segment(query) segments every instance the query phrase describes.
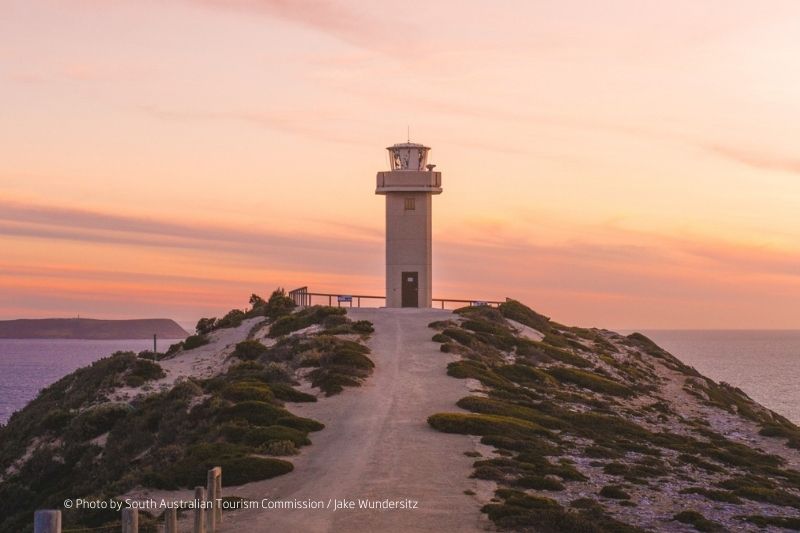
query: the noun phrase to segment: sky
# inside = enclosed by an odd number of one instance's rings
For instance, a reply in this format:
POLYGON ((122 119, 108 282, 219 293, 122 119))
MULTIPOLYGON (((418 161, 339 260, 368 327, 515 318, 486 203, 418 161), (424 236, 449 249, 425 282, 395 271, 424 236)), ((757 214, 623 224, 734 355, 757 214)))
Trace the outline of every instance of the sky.
POLYGON ((383 197, 374 195, 375 173, 389 167, 385 147, 407 139, 433 147, 429 158, 443 174, 444 193, 434 198, 434 297, 496 300, 511 296, 562 323, 622 329, 685 328, 800 328, 800 3, 793 0, 606 0, 599 2, 568 0, 456 0, 388 2, 290 0, 0 0, 0 318, 72 316, 103 318, 173 317, 184 325, 246 305, 250 294, 306 286, 316 292, 382 294, 384 285, 383 197))

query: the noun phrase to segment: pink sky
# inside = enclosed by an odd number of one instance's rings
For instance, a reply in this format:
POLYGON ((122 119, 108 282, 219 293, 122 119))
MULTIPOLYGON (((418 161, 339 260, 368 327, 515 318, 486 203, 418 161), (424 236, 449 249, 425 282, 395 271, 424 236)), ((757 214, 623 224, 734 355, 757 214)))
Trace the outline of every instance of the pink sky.
POLYGON ((250 293, 306 285, 315 290, 380 294, 383 289, 383 200, 374 194, 374 173, 387 167, 384 146, 404 140, 408 124, 412 139, 434 147, 430 157, 443 173, 445 193, 434 200, 434 297, 492 299, 515 297, 564 323, 615 328, 800 328, 800 69, 800 5, 795 1, 450 1, 365 2, 258 0, 9 0, 0 9, 0 318, 82 315, 103 318, 169 316, 184 323, 245 305, 250 293))

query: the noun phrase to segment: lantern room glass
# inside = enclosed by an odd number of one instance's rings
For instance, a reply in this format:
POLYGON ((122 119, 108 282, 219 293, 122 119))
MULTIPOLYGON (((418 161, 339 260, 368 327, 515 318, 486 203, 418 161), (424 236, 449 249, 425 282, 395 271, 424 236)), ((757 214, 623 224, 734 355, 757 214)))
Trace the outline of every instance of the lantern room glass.
POLYGON ((427 162, 427 152, 430 149, 422 145, 412 144, 402 144, 393 146, 388 148, 390 155, 390 166, 392 170, 410 170, 415 171, 424 170, 427 162))

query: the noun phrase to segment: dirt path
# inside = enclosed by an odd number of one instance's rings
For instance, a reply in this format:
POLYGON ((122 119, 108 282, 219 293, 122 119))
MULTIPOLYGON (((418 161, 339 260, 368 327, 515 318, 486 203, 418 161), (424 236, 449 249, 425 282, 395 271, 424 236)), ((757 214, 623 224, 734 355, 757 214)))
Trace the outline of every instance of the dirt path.
POLYGON ((326 430, 312 434, 313 445, 293 460, 296 468, 292 473, 272 480, 223 489, 225 495, 261 499, 321 501, 326 507, 331 499, 356 500, 356 510, 311 509, 295 510, 248 509, 226 513, 220 532, 301 532, 456 531, 460 532, 481 531, 486 523, 480 514, 478 501, 462 492, 476 489, 476 482, 468 478, 473 460, 462 453, 474 449, 473 440, 467 436, 438 433, 427 426, 426 417, 434 412, 458 410, 453 403, 468 393, 465 381, 446 376, 446 364, 454 359, 438 350, 438 344, 431 342, 432 331, 426 324, 449 316, 449 311, 409 309, 353 309, 348 315, 355 320, 366 319, 374 323, 375 331, 369 343, 376 369, 365 385, 313 404, 290 404, 290 410, 298 415, 311 417, 326 423, 326 430), (417 508, 404 510, 357 509, 359 500, 418 501, 417 508))

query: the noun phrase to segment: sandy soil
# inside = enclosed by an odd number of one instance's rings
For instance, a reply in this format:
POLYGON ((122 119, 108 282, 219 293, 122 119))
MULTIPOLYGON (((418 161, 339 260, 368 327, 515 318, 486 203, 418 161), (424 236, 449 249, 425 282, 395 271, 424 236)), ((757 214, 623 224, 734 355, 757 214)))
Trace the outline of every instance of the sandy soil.
POLYGON ((417 509, 397 510, 354 509, 278 510, 251 509, 226 512, 221 527, 221 532, 297 532, 455 531, 464 532, 485 530, 487 522, 479 513, 479 503, 463 491, 477 489, 476 481, 470 479, 472 459, 460 452, 475 450, 474 439, 467 436, 443 434, 430 429, 425 419, 434 412, 459 410, 453 403, 468 393, 467 382, 446 376, 446 364, 454 358, 440 352, 437 344, 430 340, 433 333, 427 326, 430 321, 448 318, 450 311, 409 309, 352 309, 348 315, 355 320, 364 319, 373 321, 376 330, 369 342, 377 369, 363 386, 313 404, 289 404, 291 412, 325 422, 326 430, 312 434, 313 445, 304 449, 303 454, 292 459, 295 464, 294 472, 272 480, 223 489, 223 495, 260 499, 321 501, 325 507, 334 499, 359 500, 418 501, 417 509))

